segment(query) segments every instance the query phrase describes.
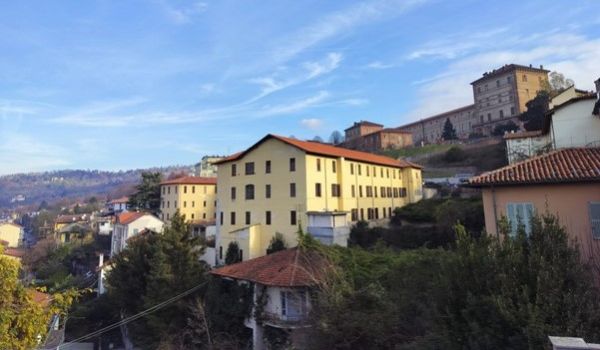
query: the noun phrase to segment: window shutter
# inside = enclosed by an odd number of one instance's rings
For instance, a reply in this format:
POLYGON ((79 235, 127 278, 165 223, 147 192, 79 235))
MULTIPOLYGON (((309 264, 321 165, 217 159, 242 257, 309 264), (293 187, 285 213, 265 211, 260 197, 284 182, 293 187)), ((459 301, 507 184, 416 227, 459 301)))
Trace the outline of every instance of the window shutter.
POLYGON ((592 237, 595 239, 600 239, 600 202, 590 202, 589 204, 589 208, 591 228, 592 237))

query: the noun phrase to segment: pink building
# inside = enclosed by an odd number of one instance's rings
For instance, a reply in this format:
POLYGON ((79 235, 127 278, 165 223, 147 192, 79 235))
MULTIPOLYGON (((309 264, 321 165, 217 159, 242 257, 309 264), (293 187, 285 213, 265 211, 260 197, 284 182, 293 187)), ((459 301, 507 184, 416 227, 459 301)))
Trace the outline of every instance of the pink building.
POLYGON ((507 217, 515 233, 519 217, 525 226, 526 230, 530 230, 529 220, 534 212, 543 213, 547 210, 552 214, 556 214, 570 236, 578 241, 582 248, 582 255, 587 255, 593 247, 600 254, 600 148, 569 148, 554 151, 500 168, 470 179, 469 185, 482 188, 486 230, 489 234, 496 235, 498 231, 498 222, 502 216, 507 217))

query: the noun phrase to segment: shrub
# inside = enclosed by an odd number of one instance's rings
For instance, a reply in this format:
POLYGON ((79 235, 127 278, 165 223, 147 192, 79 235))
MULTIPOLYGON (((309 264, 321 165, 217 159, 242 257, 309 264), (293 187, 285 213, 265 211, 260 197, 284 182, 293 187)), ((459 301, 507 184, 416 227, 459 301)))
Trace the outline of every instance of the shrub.
POLYGON ((464 161, 467 157, 465 151, 461 148, 457 146, 454 146, 444 153, 443 160, 449 163, 454 163, 464 161))

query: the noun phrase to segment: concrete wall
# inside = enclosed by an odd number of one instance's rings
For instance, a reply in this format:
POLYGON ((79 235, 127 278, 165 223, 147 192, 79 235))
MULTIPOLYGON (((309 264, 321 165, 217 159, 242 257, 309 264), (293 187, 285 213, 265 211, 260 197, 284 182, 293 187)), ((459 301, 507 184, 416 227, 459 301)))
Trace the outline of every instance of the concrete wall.
POLYGON ((592 112, 596 99, 586 99, 565 106, 555 111, 552 117, 552 131, 555 148, 578 147, 582 147, 594 142, 600 142, 600 117, 592 115, 592 112))

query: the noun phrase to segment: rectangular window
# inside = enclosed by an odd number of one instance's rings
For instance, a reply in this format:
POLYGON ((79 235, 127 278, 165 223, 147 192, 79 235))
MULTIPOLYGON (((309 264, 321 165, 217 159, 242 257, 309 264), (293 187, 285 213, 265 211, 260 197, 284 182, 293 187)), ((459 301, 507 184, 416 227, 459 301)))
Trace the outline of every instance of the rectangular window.
POLYGON ((188 193, 187 192, 187 186, 185 186, 183 187, 184 191, 184 194, 188 193))
POLYGON ((352 163, 350 163, 350 174, 353 175, 354 175, 354 164, 352 163))
POLYGON ((296 170, 296 159, 294 158, 290 158, 289 161, 289 166, 290 172, 295 172, 296 170))
POLYGON ((271 211, 266 211, 265 216, 266 225, 271 225, 271 211))
POLYGON ((235 212, 231 212, 230 215, 230 223, 231 225, 235 225, 236 223, 236 217, 235 212))
POLYGON ((600 202, 590 202, 589 205, 589 210, 591 229, 592 237, 595 239, 600 239, 600 202))
POLYGON ((359 197, 363 197, 363 189, 362 185, 359 185, 359 197))
POLYGON ((221 245, 219 248, 219 259, 223 259, 223 248, 221 245))
POLYGON ((186 208, 187 206, 187 201, 184 201, 183 204, 183 208, 186 208))
POLYGON ((174 208, 177 208, 177 201, 174 201, 174 208))
POLYGON ((294 183, 290 183, 290 197, 296 197, 296 184, 294 183))
POLYGON ((361 208, 360 211, 360 219, 363 220, 364 220, 364 208, 361 208))
POLYGON ((169 186, 167 187, 168 193, 169 195, 171 192, 171 187, 169 186))
POLYGON ((370 176, 370 167, 368 166, 366 166, 366 176, 370 176))
POLYGON ((334 161, 336 160, 332 161, 332 172, 335 173, 336 173, 336 161, 334 161))
POLYGON ((358 163, 358 174, 359 176, 363 174, 362 173, 361 168, 362 168, 360 163, 359 165, 358 163))
POLYGON ((271 186, 272 185, 268 184, 265 187, 265 197, 267 198, 271 198, 271 186))
POLYGON ((224 217, 223 212, 220 212, 220 225, 223 225, 224 223, 224 217))
POLYGON ((532 203, 507 203, 506 211, 507 215, 511 228, 511 236, 517 235, 516 234, 520 225, 524 225, 523 226, 527 235, 531 234, 531 219, 534 214, 534 208, 532 203))
POLYGON ((236 176, 237 174, 237 166, 236 164, 232 164, 231 167, 231 176, 236 176))
POLYGON ((373 173, 373 177, 377 177, 376 167, 373 166, 372 173, 373 173))
POLYGON ((352 197, 356 197, 355 185, 351 185, 351 195, 352 197))
POLYGON ((316 160, 316 167, 317 171, 319 171, 320 173, 321 169, 321 160, 322 159, 318 158, 316 160))
POLYGON ((355 207, 354 209, 351 209, 351 221, 357 221, 358 219, 358 211, 355 207))
POLYGON ((390 198, 392 197, 392 189, 391 187, 387 187, 387 197, 390 198))
POLYGON ((296 211, 290 211, 290 224, 295 226, 297 224, 297 220, 296 211))
POLYGON ((383 198, 387 197, 386 196, 386 188, 383 186, 381 186, 380 189, 380 196, 383 198))
POLYGON ((207 203, 206 201, 203 201, 203 207, 206 207, 207 203))
POLYGON ((515 107, 511 107, 511 115, 515 115, 515 107))
POLYGON ((236 199, 236 189, 235 187, 231 187, 231 199, 234 200, 236 199))
POLYGON ((270 172, 271 174, 271 162, 272 161, 268 160, 265 163, 265 173, 269 174, 270 172))
POLYGON ((503 110, 500 110, 499 113, 500 118, 504 118, 504 114, 503 110))
POLYGON ((254 166, 254 162, 249 162, 245 163, 245 174, 248 175, 253 175, 255 172, 254 166))
POLYGON ((192 193, 195 193, 195 190, 196 186, 192 186, 192 193))
POLYGON ((527 75, 524 74, 522 77, 522 81, 525 82, 527 82, 527 75))
POLYGON ((380 176, 383 178, 384 177, 383 168, 380 168, 380 176))
POLYGON ((378 188, 379 187, 375 186, 373 188, 373 193, 375 198, 379 197, 378 196, 378 188))
POLYGON ((373 191, 372 186, 366 186, 366 197, 373 197, 373 191))
POLYGON ((164 185, 162 188, 162 194, 164 195, 166 192, 166 188, 164 185))
POLYGON ((251 221, 251 213, 250 211, 246 211, 245 214, 245 223, 246 225, 250 225, 251 221))
POLYGON ((339 197, 341 196, 340 185, 338 184, 333 184, 331 185, 332 197, 339 197))
POLYGON ((398 188, 394 187, 393 190, 393 198, 398 198, 398 188))
POLYGON ((316 197, 320 197, 322 196, 322 192, 321 183, 315 183, 315 195, 316 197))
POLYGON ((248 200, 253 200, 254 198, 254 185, 250 184, 249 184, 245 186, 245 199, 248 200))

